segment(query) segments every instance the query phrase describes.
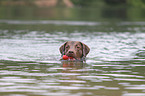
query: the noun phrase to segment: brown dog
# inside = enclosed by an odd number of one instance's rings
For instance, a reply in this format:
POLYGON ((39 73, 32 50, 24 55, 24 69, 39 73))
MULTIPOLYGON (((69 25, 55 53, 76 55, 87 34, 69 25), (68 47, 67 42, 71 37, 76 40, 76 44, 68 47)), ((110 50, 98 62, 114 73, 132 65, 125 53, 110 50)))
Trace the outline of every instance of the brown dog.
POLYGON ((75 60, 85 60, 86 55, 89 53, 90 49, 88 46, 81 42, 77 41, 68 41, 64 43, 60 48, 61 49, 59 49, 61 54, 63 55, 67 55, 67 56, 75 58, 75 60))

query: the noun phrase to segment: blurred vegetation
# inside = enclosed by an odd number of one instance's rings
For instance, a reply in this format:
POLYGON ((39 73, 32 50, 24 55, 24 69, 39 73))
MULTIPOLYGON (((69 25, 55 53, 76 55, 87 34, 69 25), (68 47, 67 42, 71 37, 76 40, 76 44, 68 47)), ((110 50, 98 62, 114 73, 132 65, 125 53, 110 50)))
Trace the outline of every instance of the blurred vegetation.
MULTIPOLYGON (((72 8, 64 7, 62 3, 61 8, 60 6, 52 7, 37 7, 35 4, 35 7, 33 3, 35 0, 0 0, 0 19, 9 19, 28 20, 69 20, 88 21, 97 21, 118 20, 140 21, 144 20, 145 22, 145 0, 71 0, 71 1, 74 5, 74 7, 72 8), (12 3, 15 1, 16 1, 13 5, 12 3), (20 4, 17 3, 17 1, 19 2, 20 4), (16 4, 17 6, 14 5, 16 4)), ((62 0, 58 1, 60 2, 64 1, 62 0)))
POLYGON ((127 3, 130 5, 140 7, 145 8, 145 0, 127 0, 127 3))
MULTIPOLYGON (((79 7, 86 6, 91 6, 95 3, 96 5, 96 0, 71 0, 75 6, 81 6, 79 7)), ((100 3, 102 1, 98 0, 97 1, 97 3, 100 3)))
MULTIPOLYGON (((134 6, 141 7, 145 8, 145 0, 70 0, 68 1, 70 1, 75 5, 73 6, 84 7, 91 7, 104 6, 102 5, 106 6, 109 5, 114 6, 125 5, 134 6)), ((35 0, 0 0, 0 5, 10 5, 14 4, 22 5, 26 4, 24 5, 33 5, 35 0), (18 3, 19 1, 19 4, 18 3)), ((65 0, 55 0, 60 3, 60 2, 64 2, 65 0)), ((39 0, 42 1, 44 0, 39 0)), ((67 2, 68 0, 66 0, 67 2)))

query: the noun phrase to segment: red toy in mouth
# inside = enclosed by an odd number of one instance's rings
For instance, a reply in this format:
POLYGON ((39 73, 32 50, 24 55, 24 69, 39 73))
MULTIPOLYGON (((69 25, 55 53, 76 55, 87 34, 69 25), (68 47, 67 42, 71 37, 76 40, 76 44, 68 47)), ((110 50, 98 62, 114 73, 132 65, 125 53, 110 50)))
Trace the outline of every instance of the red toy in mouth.
POLYGON ((63 60, 73 59, 73 57, 70 57, 66 55, 63 55, 62 59, 63 57, 63 60))

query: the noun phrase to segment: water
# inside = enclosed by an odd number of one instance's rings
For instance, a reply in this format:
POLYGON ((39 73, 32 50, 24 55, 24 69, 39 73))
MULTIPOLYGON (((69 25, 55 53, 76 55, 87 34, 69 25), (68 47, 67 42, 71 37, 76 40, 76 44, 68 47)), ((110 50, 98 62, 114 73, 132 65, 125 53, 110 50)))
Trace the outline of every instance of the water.
POLYGON ((56 20, 23 20, 7 19, 7 16, 6 19, 1 18, 0 23, 0 76, 0 92, 1 96, 58 96, 62 95, 67 96, 145 96, 145 71, 144 73, 145 65, 145 21, 119 21, 115 22, 105 21, 98 21, 56 20), (79 62, 62 62, 59 60, 61 56, 59 52, 59 48, 64 42, 70 40, 75 40, 80 41, 88 45, 91 50, 87 57, 87 61, 85 63, 79 62))

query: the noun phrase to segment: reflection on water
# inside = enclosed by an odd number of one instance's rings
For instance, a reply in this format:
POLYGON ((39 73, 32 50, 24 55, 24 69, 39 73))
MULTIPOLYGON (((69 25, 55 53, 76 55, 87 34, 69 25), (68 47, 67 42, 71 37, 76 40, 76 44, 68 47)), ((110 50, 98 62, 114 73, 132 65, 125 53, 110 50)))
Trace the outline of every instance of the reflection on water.
POLYGON ((37 95, 44 95, 48 96, 59 95, 95 95, 116 96, 132 96, 131 93, 134 96, 144 96, 145 84, 144 86, 145 81, 144 72, 144 66, 140 61, 140 66, 131 66, 134 65, 139 65, 137 64, 133 64, 129 62, 124 61, 122 62, 110 62, 96 63, 86 64, 82 67, 83 63, 79 62, 71 62, 53 63, 47 63, 25 62, 19 62, 5 61, 1 61, 0 68, 1 77, 0 81, 1 91, 0 89, 1 94, 10 95, 8 94, 19 95, 28 95, 32 96, 37 95))
MULTIPOLYGON (((144 52, 145 38, 145 33, 141 32, 129 32, 130 28, 133 25, 128 26, 128 32, 91 32, 74 31, 75 27, 80 24, 80 26, 77 26, 78 30, 85 27, 81 27, 88 25, 91 27, 92 28, 102 26, 97 23, 92 23, 96 25, 90 25, 90 22, 81 22, 81 24, 76 22, 66 22, 64 23, 71 23, 64 28, 68 29, 72 28, 71 32, 63 32, 58 26, 54 24, 54 27, 58 27, 59 31, 58 30, 54 30, 51 32, 48 31, 52 24, 45 24, 49 27, 43 30, 45 31, 33 30, 24 30, 26 25, 22 25, 23 21, 18 21, 21 27, 17 29, 1 29, 0 32, 0 60, 0 71, 1 75, 0 82, 0 93, 5 96, 5 95, 10 96, 16 95, 21 96, 32 96, 36 95, 53 96, 63 95, 70 96, 74 95, 77 96, 123 96, 145 96, 145 80, 144 63, 145 57, 144 52), (77 62, 73 62, 59 61, 60 57, 59 48, 64 42, 70 40, 76 40, 81 41, 88 45, 91 49, 87 59, 87 63, 77 62)), ((5 21, 1 21, 1 23, 7 23, 8 26, 14 26, 7 22, 14 22, 7 20, 5 21)), ((33 23, 25 22, 30 24, 28 25, 33 25, 33 23)), ((122 22, 120 25, 124 27, 122 22)), ((54 22, 60 22, 59 20, 54 22)), ((106 26, 107 30, 109 27, 106 26)))
POLYGON ((15 20, 0 20, 0 23, 13 24, 23 24, 28 25, 33 24, 33 25, 37 24, 35 25, 40 24, 47 24, 62 25, 76 25, 77 27, 77 25, 81 26, 82 24, 82 26, 87 25, 87 26, 91 25, 89 26, 101 25, 101 23, 97 22, 92 22, 78 21, 65 21, 59 20, 61 21, 55 20, 33 20, 29 21, 15 20))

